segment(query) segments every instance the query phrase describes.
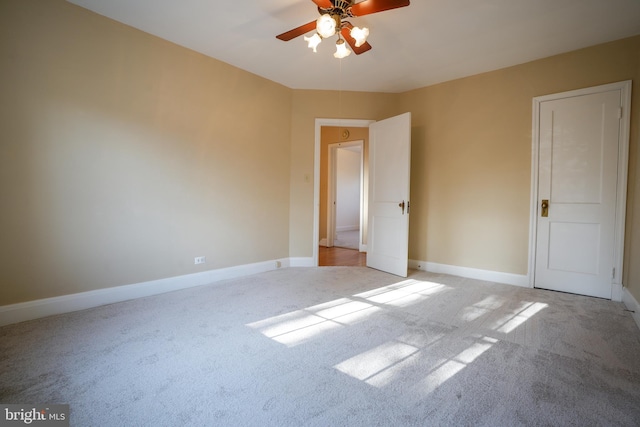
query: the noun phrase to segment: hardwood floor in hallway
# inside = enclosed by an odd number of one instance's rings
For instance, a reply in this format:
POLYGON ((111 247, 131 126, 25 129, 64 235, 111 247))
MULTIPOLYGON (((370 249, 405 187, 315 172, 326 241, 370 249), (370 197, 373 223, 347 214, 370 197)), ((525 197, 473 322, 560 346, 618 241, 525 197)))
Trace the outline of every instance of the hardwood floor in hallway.
POLYGON ((356 250, 337 247, 332 247, 328 248, 320 245, 319 250, 318 266, 366 266, 366 253, 356 250))

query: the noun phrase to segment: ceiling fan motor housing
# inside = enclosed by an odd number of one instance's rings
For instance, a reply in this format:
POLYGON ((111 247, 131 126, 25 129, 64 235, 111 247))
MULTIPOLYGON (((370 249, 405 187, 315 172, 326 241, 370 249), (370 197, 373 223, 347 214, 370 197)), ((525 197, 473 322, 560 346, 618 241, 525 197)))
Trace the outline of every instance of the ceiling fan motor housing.
POLYGON ((319 12, 322 14, 329 14, 336 19, 335 16, 339 19, 345 19, 343 18, 354 17, 351 13, 350 9, 353 4, 353 0, 330 0, 334 7, 325 9, 318 7, 319 12))

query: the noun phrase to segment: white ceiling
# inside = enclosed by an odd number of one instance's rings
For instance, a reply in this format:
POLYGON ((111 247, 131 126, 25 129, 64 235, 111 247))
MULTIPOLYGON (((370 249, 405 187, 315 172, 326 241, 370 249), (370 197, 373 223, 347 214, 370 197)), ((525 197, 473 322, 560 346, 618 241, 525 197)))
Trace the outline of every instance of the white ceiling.
POLYGON ((441 82, 509 66, 605 42, 640 34, 640 0, 412 0, 410 6, 351 19, 354 25, 370 28, 369 42, 374 48, 359 56, 353 54, 341 61, 334 58, 334 39, 325 40, 314 55, 301 37, 288 42, 277 40, 275 36, 319 17, 315 3, 307 0, 67 0, 100 14, 295 89, 324 89, 382 92, 401 92, 441 82))

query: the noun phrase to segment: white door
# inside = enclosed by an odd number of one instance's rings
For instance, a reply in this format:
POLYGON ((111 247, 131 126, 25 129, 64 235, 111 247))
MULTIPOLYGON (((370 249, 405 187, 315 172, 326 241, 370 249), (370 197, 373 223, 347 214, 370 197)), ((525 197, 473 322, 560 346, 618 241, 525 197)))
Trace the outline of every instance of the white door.
POLYGON ((538 165, 537 226, 534 287, 611 299, 616 263, 616 209, 619 205, 618 190, 619 156, 622 133, 621 121, 623 100, 621 89, 603 90, 599 87, 579 93, 560 94, 552 99, 545 97, 536 104, 539 123, 538 140, 538 165))
POLYGON ((370 124, 369 163, 369 206, 367 266, 401 276, 406 278, 408 271, 408 239, 409 223, 410 157, 411 113, 407 113, 370 124))

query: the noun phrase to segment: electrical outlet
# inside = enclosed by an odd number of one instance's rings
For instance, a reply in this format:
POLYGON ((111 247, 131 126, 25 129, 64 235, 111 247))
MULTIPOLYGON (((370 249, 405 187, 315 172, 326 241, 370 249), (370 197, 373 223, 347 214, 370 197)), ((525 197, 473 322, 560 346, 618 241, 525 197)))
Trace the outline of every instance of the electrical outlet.
POLYGON ((276 264, 276 268, 281 268, 282 266, 281 261, 276 261, 275 264, 276 264))
POLYGON ((205 256, 201 256, 199 257, 195 257, 194 260, 194 264, 202 264, 206 263, 206 258, 205 256))

